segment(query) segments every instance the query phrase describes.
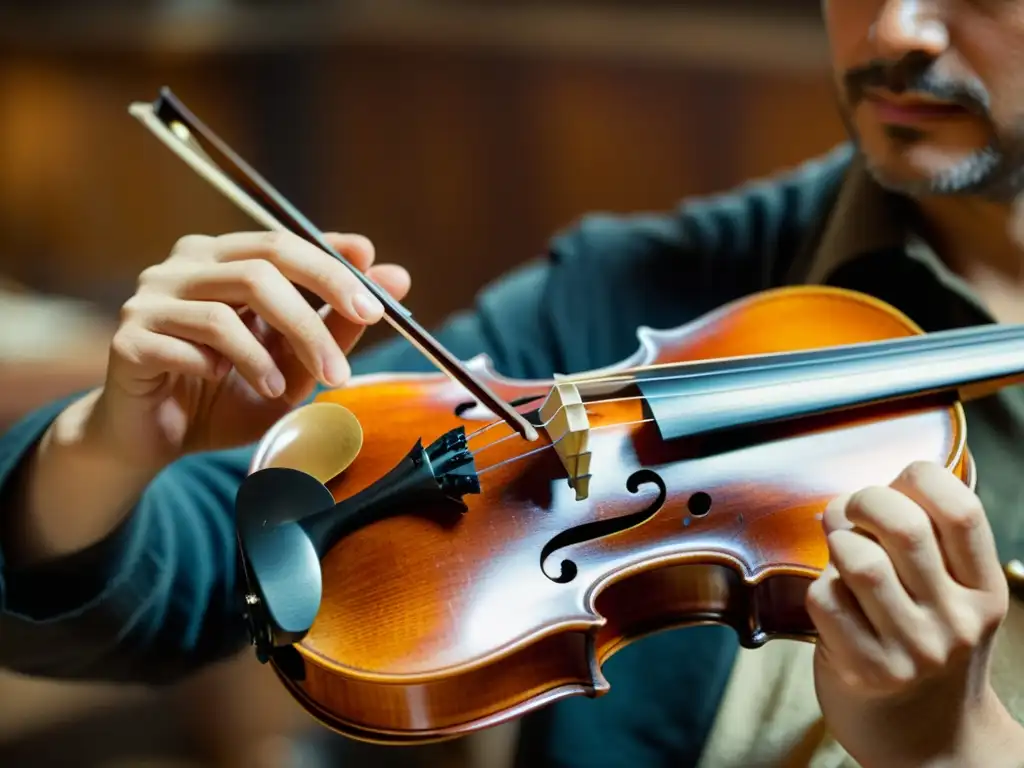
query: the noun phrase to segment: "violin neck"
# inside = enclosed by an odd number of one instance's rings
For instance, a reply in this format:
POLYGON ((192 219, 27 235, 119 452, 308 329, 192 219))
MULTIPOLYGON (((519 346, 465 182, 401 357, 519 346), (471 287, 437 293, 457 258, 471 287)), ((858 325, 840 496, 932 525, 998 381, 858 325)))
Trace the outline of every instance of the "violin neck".
POLYGON ((925 395, 947 394, 962 400, 983 396, 1024 379, 1024 326, 988 325, 886 341, 807 351, 725 359, 639 371, 633 380, 665 440, 819 414, 925 395))

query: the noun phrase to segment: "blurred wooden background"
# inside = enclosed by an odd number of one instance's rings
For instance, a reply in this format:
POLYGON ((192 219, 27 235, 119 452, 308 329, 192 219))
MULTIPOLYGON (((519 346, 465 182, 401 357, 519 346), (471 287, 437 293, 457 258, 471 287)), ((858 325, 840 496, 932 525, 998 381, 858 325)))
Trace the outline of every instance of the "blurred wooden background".
MULTIPOLYGON (((0 274, 42 291, 90 299, 113 315, 144 267, 163 259, 177 238, 190 232, 217 233, 253 226, 126 114, 129 101, 151 99, 166 84, 322 228, 358 231, 376 240, 380 259, 408 266, 415 281, 408 305, 428 327, 468 302, 483 283, 540 252, 551 235, 585 212, 666 209, 688 195, 714 192, 807 159, 844 139, 834 104, 817 0, 618 1, 409 0, 96 3, 81 0, 6 1, 0 8, 0 274)), ((243 662, 209 685, 235 691, 198 710, 254 727, 284 706, 243 662)), ((39 728, 57 701, 74 714, 91 709, 93 698, 27 685, 38 692, 39 728)), ((15 747, 22 730, 0 724, 0 737, 15 747)), ((189 706, 155 719, 165 731, 189 706)), ((24 708, 10 705, 0 718, 27 720, 24 708)))
POLYGON ((664 208, 687 195, 714 191, 823 152, 840 139, 817 9, 788 17, 752 11, 689 9, 685 3, 451 3, 376 0, 360 3, 229 6, 203 22, 200 13, 148 15, 145 3, 107 13, 89 12, 87 2, 31 22, 25 14, 0 14, 0 270, 30 285, 115 305, 128 296, 142 267, 162 259, 178 236, 191 232, 215 233, 252 225, 125 113, 129 101, 152 99, 163 84, 172 89, 321 227, 363 232, 376 240, 381 258, 407 264, 415 280, 411 308, 428 325, 468 301, 481 284, 541 250, 549 236, 585 211, 664 208))

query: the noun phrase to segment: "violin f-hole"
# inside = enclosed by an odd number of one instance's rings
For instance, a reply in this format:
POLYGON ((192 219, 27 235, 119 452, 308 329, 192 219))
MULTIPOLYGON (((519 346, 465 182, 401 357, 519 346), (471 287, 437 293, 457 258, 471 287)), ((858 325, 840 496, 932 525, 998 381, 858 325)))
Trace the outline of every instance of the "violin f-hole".
POLYGON ((644 484, 654 484, 658 489, 658 495, 648 506, 636 512, 618 517, 590 522, 565 530, 553 537, 542 549, 540 557, 540 567, 548 578, 557 583, 568 583, 575 579, 579 569, 576 563, 569 559, 562 560, 558 574, 553 576, 546 566, 548 559, 560 549, 574 545, 597 540, 625 531, 643 524, 652 519, 663 506, 667 497, 667 487, 662 477, 651 469, 640 469, 632 474, 625 484, 630 493, 636 494, 644 484))

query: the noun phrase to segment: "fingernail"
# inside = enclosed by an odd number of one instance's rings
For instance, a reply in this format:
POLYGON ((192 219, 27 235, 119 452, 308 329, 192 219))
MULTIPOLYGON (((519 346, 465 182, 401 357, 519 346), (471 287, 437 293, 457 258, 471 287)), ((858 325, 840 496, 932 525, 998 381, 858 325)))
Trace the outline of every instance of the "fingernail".
POLYGON ((324 375, 330 386, 340 386, 345 383, 350 372, 349 364, 346 358, 338 352, 327 356, 324 362, 324 375))
POLYGON ((267 376, 264 383, 271 396, 275 398, 280 396, 285 392, 286 384, 283 375, 280 371, 276 370, 267 376))
POLYGON ((383 306, 378 299, 369 294, 363 293, 358 293, 353 297, 352 302, 353 308, 358 317, 365 322, 374 322, 380 319, 383 314, 384 310, 383 306))

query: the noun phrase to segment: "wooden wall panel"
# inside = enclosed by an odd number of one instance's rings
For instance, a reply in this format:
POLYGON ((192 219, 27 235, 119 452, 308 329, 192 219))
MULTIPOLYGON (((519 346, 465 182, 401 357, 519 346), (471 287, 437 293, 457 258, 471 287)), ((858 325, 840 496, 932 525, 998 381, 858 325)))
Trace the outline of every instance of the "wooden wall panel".
POLYGON ((413 274, 415 285, 412 301, 416 311, 445 304, 443 285, 476 286, 494 271, 481 262, 515 223, 514 211, 507 215, 507 165, 513 150, 506 141, 516 120, 515 110, 496 94, 490 83, 501 80, 501 67, 488 59, 426 50, 357 50, 330 62, 317 101, 323 104, 314 128, 322 178, 339 182, 317 184, 314 207, 323 220, 336 222, 333 226, 363 232, 375 240, 381 260, 402 262, 413 274))
POLYGON ((687 119, 688 105, 702 101, 698 83, 679 72, 656 67, 589 65, 578 62, 549 62, 531 67, 525 80, 529 98, 529 122, 538 173, 536 225, 546 231, 561 226, 588 210, 619 212, 666 207, 703 175, 699 141, 701 124, 687 119))
POLYGON ((317 122, 322 177, 340 182, 318 184, 315 208, 374 238, 384 259, 401 261, 414 273, 414 291, 408 302, 423 322, 432 323, 470 300, 480 285, 540 251, 551 235, 590 210, 621 212, 670 208, 687 195, 715 192, 824 152, 844 137, 833 112, 828 82, 823 76, 724 71, 688 66, 642 65, 552 57, 515 58, 488 51, 415 51, 380 48, 352 50, 332 61, 321 80, 323 109, 317 122))
POLYGON ((106 300, 111 279, 122 293, 128 280, 148 264, 163 258, 176 239, 189 231, 204 232, 242 226, 248 221, 227 202, 205 190, 203 183, 126 112, 130 101, 155 97, 160 86, 170 82, 191 94, 193 106, 221 129, 241 151, 253 152, 256 136, 230 98, 232 84, 218 68, 206 69, 201 62, 158 62, 143 56, 82 56, 61 59, 25 57, 0 62, 0 269, 21 282, 49 290, 106 300))
POLYGON ((737 98, 741 112, 739 118, 744 126, 745 139, 736 143, 733 149, 736 172, 748 176, 758 176, 791 166, 825 152, 847 138, 837 111, 835 91, 828 73, 784 76, 766 71, 746 79, 742 84, 742 94, 737 98))
POLYGON ((409 302, 421 321, 430 324, 467 302, 480 285, 540 251, 550 236, 585 212, 666 209, 687 195, 713 192, 817 154, 842 139, 826 72, 703 65, 689 58, 649 60, 518 46, 490 47, 388 39, 382 32, 372 42, 251 52, 227 49, 162 56, 143 50, 0 55, 0 269, 34 286, 98 299, 112 307, 128 294, 140 269, 164 257, 176 238, 189 232, 219 232, 253 226, 126 114, 127 103, 167 84, 323 227, 361 231, 375 239, 383 259, 404 262, 413 272, 415 287, 409 302))

